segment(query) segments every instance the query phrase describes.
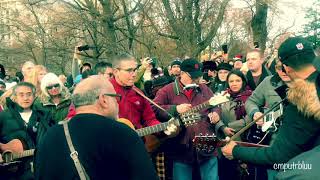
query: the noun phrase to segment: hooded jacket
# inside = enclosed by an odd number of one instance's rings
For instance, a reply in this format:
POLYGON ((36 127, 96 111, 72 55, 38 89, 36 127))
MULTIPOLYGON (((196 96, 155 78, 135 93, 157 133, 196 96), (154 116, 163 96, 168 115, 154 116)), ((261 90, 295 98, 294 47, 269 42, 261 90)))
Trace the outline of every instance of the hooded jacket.
POLYGON ((284 110, 284 114, 283 123, 280 127, 277 137, 270 147, 262 148, 254 148, 240 147, 239 145, 235 146, 232 153, 233 153, 234 158, 253 163, 258 164, 271 165, 275 163, 284 163, 300 153, 307 151, 320 144, 320 104, 319 97, 315 83, 316 79, 319 74, 318 72, 314 72, 305 80, 300 79, 292 81, 289 85, 289 89, 287 97, 289 103, 284 110))

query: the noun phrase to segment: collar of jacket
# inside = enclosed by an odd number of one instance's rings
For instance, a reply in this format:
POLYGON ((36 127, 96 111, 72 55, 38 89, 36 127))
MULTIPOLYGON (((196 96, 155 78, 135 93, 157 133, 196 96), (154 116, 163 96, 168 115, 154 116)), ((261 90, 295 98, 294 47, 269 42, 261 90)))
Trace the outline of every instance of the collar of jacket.
POLYGON ((114 79, 116 78, 113 78, 109 80, 113 86, 116 91, 121 89, 124 90, 131 90, 132 89, 134 85, 132 86, 122 86, 114 79))
MULTIPOLYGON (((261 81, 266 77, 272 74, 271 73, 263 64, 262 66, 262 73, 259 79, 259 83, 258 83, 259 85, 261 81)), ((250 69, 247 73, 247 78, 248 84, 251 88, 255 88, 257 86, 254 84, 254 80, 251 72, 250 69)))
POLYGON ((297 106, 298 110, 302 113, 307 117, 314 117, 320 121, 320 103, 319 99, 320 95, 319 90, 320 89, 319 84, 320 76, 319 72, 316 72, 312 74, 305 80, 301 79, 297 79, 293 81, 289 84, 289 88, 287 97, 289 101, 293 104, 297 106))
POLYGON ((179 94, 183 92, 181 87, 180 84, 180 78, 176 78, 174 82, 174 86, 173 87, 174 93, 177 95, 181 95, 179 94))

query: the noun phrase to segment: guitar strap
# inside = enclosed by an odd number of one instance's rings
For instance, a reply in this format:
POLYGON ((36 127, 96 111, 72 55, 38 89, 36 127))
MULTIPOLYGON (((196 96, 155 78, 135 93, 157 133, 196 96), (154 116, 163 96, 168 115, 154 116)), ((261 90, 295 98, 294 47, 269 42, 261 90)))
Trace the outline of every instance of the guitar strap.
POLYGON ((173 117, 175 116, 171 114, 167 111, 157 104, 152 100, 146 96, 138 89, 134 86, 131 88, 137 93, 148 101, 155 106, 169 115, 169 117, 173 117))
POLYGON ((90 179, 81 163, 78 157, 78 153, 75 149, 72 142, 68 127, 68 121, 66 121, 62 123, 63 125, 64 131, 66 138, 69 149, 71 153, 70 152, 70 156, 74 162, 74 164, 78 173, 80 180, 90 180, 90 179))

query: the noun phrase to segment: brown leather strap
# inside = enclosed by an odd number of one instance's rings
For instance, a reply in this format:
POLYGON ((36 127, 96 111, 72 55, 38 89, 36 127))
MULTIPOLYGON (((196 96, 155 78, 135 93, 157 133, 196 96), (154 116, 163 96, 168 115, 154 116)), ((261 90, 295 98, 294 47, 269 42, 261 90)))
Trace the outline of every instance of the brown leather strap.
POLYGON ((169 115, 170 117, 174 117, 173 115, 166 110, 161 107, 161 106, 157 104, 152 100, 143 94, 137 87, 133 86, 132 89, 141 96, 147 100, 152 104, 169 115))
POLYGON ((64 128, 64 132, 66 137, 67 143, 71 153, 70 152, 70 157, 71 157, 75 165, 77 171, 80 178, 80 180, 90 180, 90 179, 81 163, 78 157, 78 153, 75 149, 72 142, 68 127, 68 121, 64 121, 66 122, 62 123, 64 128))

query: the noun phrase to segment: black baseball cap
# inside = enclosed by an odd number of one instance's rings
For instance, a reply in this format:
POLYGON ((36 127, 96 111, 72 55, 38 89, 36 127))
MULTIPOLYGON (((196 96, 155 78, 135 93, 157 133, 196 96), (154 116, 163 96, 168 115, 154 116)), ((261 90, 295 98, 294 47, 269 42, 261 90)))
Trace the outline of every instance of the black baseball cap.
POLYGON ((190 58, 191 59, 186 59, 181 63, 180 67, 181 71, 188 72, 190 75, 192 79, 196 79, 202 76, 203 75, 202 70, 202 64, 197 61, 196 59, 190 58))
POLYGON ((295 60, 303 61, 303 60, 307 61, 311 61, 316 58, 313 47, 313 44, 304 38, 302 37, 290 37, 281 44, 278 51, 279 60, 284 64, 286 64, 291 61, 297 61, 295 60), (296 58, 299 57, 301 58, 296 58))

